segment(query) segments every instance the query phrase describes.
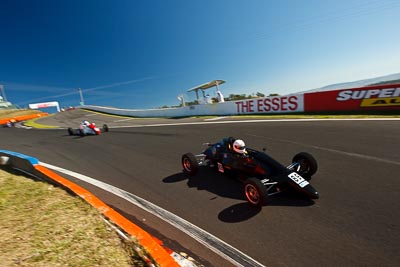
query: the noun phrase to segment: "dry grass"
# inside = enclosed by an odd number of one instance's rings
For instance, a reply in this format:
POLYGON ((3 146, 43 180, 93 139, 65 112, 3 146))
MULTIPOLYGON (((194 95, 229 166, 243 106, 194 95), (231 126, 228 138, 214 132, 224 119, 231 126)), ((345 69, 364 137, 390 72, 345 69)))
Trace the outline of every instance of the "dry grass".
POLYGON ((113 229, 105 223, 98 211, 79 198, 70 195, 62 189, 43 182, 39 182, 15 173, 9 173, 0 168, 0 258, 1 266, 147 266, 137 252, 138 245, 132 241, 128 242, 123 242, 113 229))

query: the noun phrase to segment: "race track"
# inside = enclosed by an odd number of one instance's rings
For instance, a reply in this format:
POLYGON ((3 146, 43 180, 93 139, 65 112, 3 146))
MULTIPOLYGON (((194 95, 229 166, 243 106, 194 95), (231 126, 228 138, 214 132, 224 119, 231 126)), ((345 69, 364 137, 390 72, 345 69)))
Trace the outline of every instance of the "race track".
MULTIPOLYGON (((266 121, 222 123, 233 119, 225 118, 220 120, 190 119, 127 119, 79 110, 74 110, 43 119, 36 122, 64 127, 75 127, 83 119, 94 121, 98 125, 107 123, 111 132, 97 136, 82 137, 68 136, 66 130, 10 129, 0 129, 1 149, 11 150, 35 157, 41 161, 86 175, 125 190, 149 201, 179 216, 219 238, 266 266, 399 266, 400 224, 400 120, 312 121, 266 121), (289 163, 294 154, 301 151, 306 151, 314 155, 319 163, 319 170, 311 182, 321 195, 319 200, 311 201, 295 195, 283 194, 271 197, 270 203, 261 209, 250 207, 244 199, 240 183, 206 169, 190 180, 181 173, 180 156, 187 152, 200 153, 204 142, 214 142, 226 136, 241 137, 248 147, 259 149, 266 148, 267 153, 283 163, 289 163)), ((186 252, 206 266, 230 266, 228 262, 184 234, 143 211, 103 191, 72 178, 75 182, 85 186, 127 217, 177 250, 186 252)))

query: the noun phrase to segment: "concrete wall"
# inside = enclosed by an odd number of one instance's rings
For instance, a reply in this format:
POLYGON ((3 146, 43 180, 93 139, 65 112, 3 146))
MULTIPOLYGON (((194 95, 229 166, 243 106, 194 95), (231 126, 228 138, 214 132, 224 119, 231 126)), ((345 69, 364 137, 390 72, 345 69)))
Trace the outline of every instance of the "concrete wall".
POLYGON ((236 101, 230 101, 222 103, 206 104, 190 106, 179 108, 151 109, 144 109, 140 110, 130 109, 124 109, 85 105, 77 107, 102 112, 118 115, 138 117, 176 117, 199 116, 216 115, 220 116, 246 114, 285 113, 296 112, 300 112, 304 111, 304 97, 302 93, 297 95, 280 96, 274 97, 258 98, 236 101))

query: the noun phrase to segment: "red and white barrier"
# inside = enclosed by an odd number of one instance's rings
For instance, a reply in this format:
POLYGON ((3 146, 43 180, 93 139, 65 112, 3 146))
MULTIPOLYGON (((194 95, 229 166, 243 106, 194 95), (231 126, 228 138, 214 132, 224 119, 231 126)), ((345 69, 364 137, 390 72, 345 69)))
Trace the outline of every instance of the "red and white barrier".
POLYGON ((400 84, 392 84, 390 85, 370 86, 366 87, 345 89, 321 92, 307 93, 304 94, 304 111, 309 112, 345 111, 360 111, 379 110, 381 111, 400 110, 400 84))

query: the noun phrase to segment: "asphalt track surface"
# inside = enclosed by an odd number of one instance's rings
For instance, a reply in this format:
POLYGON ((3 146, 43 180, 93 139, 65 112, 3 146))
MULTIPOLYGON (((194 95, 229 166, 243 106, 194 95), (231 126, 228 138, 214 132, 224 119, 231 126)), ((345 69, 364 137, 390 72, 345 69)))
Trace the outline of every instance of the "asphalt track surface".
MULTIPOLYGON (((99 125, 107 123, 111 132, 97 136, 82 137, 68 136, 65 129, 51 130, 0 128, 0 148, 23 153, 37 158, 41 161, 83 174, 125 190, 173 213, 212 234, 266 266, 398 266, 400 259, 398 251, 400 242, 400 120, 312 121, 267 121, 222 123, 233 119, 227 118, 206 121, 202 118, 184 119, 129 119, 78 110, 65 112, 36 122, 63 127, 74 127, 85 118, 99 125), (190 179, 181 173, 181 155, 187 152, 200 153, 204 142, 214 142, 226 136, 240 137, 245 140, 247 146, 257 149, 267 148, 267 153, 283 163, 290 163, 292 156, 301 151, 307 151, 318 159, 319 169, 311 182, 320 194, 321 198, 312 202, 297 195, 283 193, 270 198, 269 204, 260 209, 251 207, 244 199, 241 184, 208 169, 202 169, 198 175, 190 179), (194 123, 211 122, 213 124, 190 124, 194 123)), ((206 266, 233 266, 230 262, 160 219, 109 193, 71 177, 66 177, 88 189, 133 222, 160 239, 173 250, 185 252, 206 266)))

